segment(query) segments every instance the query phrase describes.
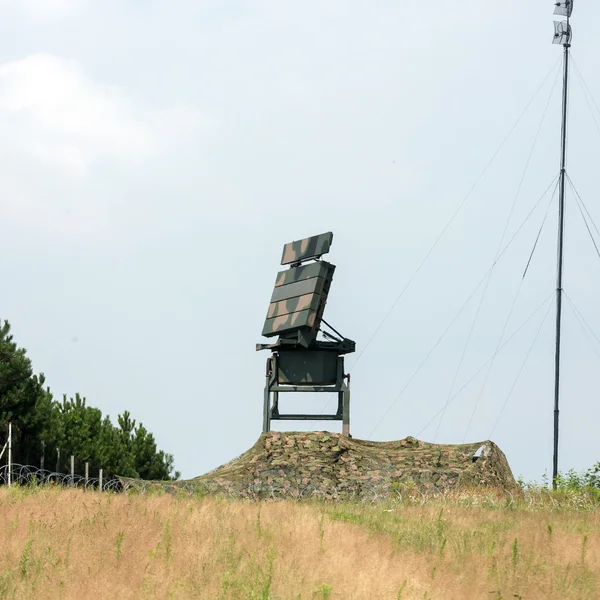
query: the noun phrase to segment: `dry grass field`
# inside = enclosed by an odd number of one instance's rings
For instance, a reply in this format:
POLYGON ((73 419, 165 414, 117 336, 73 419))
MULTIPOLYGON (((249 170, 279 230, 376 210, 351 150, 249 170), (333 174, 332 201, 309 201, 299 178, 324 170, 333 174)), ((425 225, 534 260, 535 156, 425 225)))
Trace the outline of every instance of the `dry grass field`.
POLYGON ((216 498, 166 495, 119 495, 49 488, 0 488, 0 598, 123 599, 131 598, 284 599, 423 598, 434 599, 600 599, 600 510, 585 494, 542 495, 513 501, 480 494, 427 499, 417 496, 383 504, 236 501, 216 498))

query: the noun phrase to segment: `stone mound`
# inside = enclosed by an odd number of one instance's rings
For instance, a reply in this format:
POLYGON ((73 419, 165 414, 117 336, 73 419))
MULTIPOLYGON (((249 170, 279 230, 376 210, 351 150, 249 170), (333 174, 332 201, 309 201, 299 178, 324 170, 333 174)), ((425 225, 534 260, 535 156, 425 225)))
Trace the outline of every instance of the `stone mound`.
POLYGON ((224 494, 241 498, 287 498, 368 499, 383 498, 415 488, 423 492, 441 492, 449 490, 472 490, 478 487, 494 488, 499 491, 515 492, 518 488, 504 453, 492 441, 455 445, 430 444, 411 437, 398 441, 374 442, 350 438, 327 432, 270 432, 262 435, 251 449, 232 461, 191 481, 208 493, 224 494))

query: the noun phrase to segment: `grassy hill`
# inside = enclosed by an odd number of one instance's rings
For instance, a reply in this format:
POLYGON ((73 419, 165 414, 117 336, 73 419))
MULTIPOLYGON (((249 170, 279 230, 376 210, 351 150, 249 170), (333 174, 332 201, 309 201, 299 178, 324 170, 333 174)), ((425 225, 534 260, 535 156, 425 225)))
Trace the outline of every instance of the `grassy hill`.
POLYGON ((398 491, 415 488, 428 493, 473 488, 480 485, 516 494, 518 488, 506 459, 501 450, 491 441, 454 445, 432 444, 409 437, 400 441, 376 442, 350 438, 330 432, 271 432, 261 435, 252 448, 231 462, 191 481, 202 488, 205 492, 239 498, 265 499, 272 498, 313 498, 344 500, 376 500, 396 496, 398 491))
POLYGON ((592 499, 581 493, 550 494, 546 492, 512 499, 482 489, 427 495, 417 490, 383 503, 307 501, 259 502, 180 494, 106 494, 54 488, 1 488, 0 493, 0 598, 125 599, 155 598, 290 599, 414 598, 467 599, 596 599, 600 597, 600 511, 592 499))

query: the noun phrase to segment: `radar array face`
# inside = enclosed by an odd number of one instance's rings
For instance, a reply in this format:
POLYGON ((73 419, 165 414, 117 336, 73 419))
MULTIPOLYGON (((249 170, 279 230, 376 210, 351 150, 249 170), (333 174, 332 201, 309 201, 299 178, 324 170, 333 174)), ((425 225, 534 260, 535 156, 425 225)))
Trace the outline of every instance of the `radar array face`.
POLYGON ((290 265, 289 269, 281 271, 277 274, 274 288, 262 333, 266 338, 278 335, 282 338, 306 347, 315 339, 320 327, 327 298, 336 266, 320 259, 321 255, 329 252, 334 233, 328 232, 323 234, 288 243, 284 245, 281 265, 290 265))
POLYGON ((319 235, 288 243, 284 245, 281 263, 283 265, 292 264, 297 264, 315 258, 319 258, 324 254, 328 253, 333 239, 333 232, 328 232, 319 235))

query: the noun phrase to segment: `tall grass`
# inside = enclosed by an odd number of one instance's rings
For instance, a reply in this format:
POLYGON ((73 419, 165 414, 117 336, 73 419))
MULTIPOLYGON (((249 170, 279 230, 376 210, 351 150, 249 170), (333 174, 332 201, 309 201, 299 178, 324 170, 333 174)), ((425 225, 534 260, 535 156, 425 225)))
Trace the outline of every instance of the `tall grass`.
POLYGON ((256 502, 160 494, 150 495, 116 495, 44 487, 0 489, 0 598, 102 598, 313 599, 392 598, 593 599, 600 598, 600 512, 594 499, 572 491, 557 495, 537 490, 513 499, 479 492, 425 498, 416 492, 379 504, 342 503, 256 502))

